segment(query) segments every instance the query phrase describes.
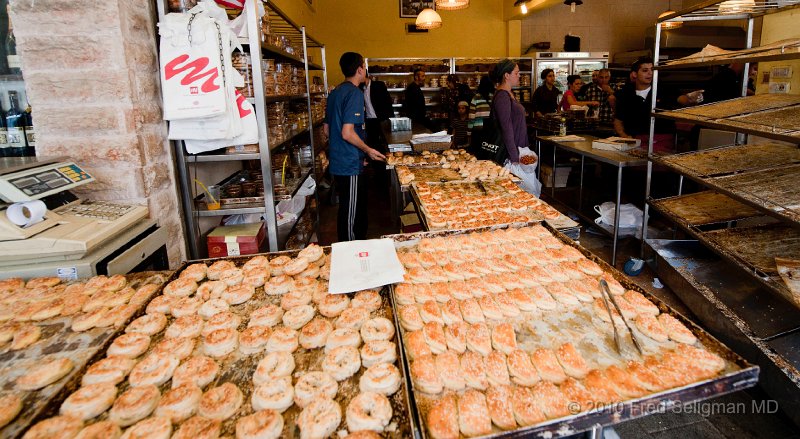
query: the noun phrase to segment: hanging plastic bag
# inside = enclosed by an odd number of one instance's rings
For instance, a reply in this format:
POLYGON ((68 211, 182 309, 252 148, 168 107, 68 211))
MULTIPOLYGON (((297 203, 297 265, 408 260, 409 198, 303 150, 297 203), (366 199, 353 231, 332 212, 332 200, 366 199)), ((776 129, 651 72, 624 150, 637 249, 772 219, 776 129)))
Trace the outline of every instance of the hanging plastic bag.
MULTIPOLYGON (((232 20, 230 22, 230 26, 233 32, 240 38, 248 38, 248 26, 250 14, 252 14, 254 2, 246 2, 244 5, 244 11, 232 20)), ((260 23, 262 18, 266 13, 262 2, 257 2, 257 18, 256 23, 260 23)))
POLYGON ((244 85, 243 77, 232 67, 231 56, 232 46, 241 49, 236 36, 231 32, 225 11, 213 2, 205 0, 186 13, 168 13, 159 24, 161 63, 160 68, 163 96, 164 120, 179 120, 220 116, 233 108, 227 104, 234 100, 235 88, 244 85))
MULTIPOLYGON (((253 106, 240 92, 236 91, 236 108, 238 109, 236 117, 239 119, 239 123, 241 127, 241 134, 233 138, 225 139, 227 138, 210 140, 188 139, 184 140, 184 142, 187 152, 191 154, 196 154, 230 146, 250 144, 258 143, 259 138, 257 122, 253 106)), ((174 123, 170 123, 170 138, 172 138, 173 132, 172 127, 174 123)), ((202 121, 193 121, 195 124, 200 125, 202 121)))
MULTIPOLYGON (((540 196, 542 186, 536 175, 536 162, 532 164, 513 163, 507 160, 504 167, 510 172, 522 180, 519 184, 520 187, 527 192, 538 197, 540 196)), ((524 156, 532 156, 536 157, 536 154, 528 148, 519 148, 520 158, 524 156)))

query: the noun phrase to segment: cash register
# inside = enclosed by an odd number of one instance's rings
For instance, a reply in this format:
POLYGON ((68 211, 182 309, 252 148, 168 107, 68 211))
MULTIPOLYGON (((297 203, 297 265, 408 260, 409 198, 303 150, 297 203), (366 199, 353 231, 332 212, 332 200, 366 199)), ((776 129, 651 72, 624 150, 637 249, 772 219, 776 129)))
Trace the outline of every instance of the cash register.
POLYGON ((148 218, 148 207, 113 202, 80 200, 69 190, 95 181, 94 177, 75 162, 63 158, 49 159, 26 158, 0 158, 0 261, 0 278, 14 276, 28 277, 41 276, 57 276, 67 279, 103 274, 126 273, 139 267, 166 269, 166 231, 158 227, 155 221, 148 218), (9 219, 9 207, 14 203, 23 203, 40 199, 47 208, 39 222, 18 225, 9 219))

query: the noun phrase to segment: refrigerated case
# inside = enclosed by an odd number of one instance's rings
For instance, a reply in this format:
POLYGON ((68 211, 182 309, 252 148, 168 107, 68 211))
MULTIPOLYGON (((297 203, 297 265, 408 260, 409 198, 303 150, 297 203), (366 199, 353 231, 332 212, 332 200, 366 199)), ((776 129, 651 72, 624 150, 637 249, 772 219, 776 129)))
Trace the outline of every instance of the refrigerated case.
POLYGON ((580 74, 585 83, 591 80, 591 71, 608 67, 608 52, 540 52, 536 54, 535 64, 537 86, 542 84, 541 74, 542 70, 549 68, 553 69, 556 75, 556 85, 561 91, 566 90, 567 82, 567 76, 573 74, 580 74))

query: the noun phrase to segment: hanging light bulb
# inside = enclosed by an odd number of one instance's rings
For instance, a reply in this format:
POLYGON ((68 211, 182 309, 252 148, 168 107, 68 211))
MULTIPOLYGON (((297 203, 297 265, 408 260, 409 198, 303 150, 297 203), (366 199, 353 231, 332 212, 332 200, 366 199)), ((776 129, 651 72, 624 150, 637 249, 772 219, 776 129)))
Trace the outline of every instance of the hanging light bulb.
POLYGON ((516 0, 514 3, 514 7, 519 6, 522 14, 527 14, 528 10, 527 5, 528 0, 516 0))
POLYGON ((570 5, 570 9, 573 14, 576 10, 576 6, 582 5, 583 1, 581 0, 564 0, 564 4, 566 5, 570 5))
MULTIPOLYGON (((661 28, 665 30, 676 29, 682 27, 683 23, 682 21, 668 21, 661 23, 661 28)), ((676 11, 668 10, 659 15, 658 19, 660 19, 666 16, 671 15, 676 11)))
POLYGON ((438 28, 442 26, 442 20, 439 14, 434 10, 430 8, 426 8, 421 11, 417 17, 415 24, 418 29, 434 29, 438 28))
POLYGON ((468 0, 436 0, 436 8, 440 10, 449 11, 464 9, 469 7, 470 1, 468 0))

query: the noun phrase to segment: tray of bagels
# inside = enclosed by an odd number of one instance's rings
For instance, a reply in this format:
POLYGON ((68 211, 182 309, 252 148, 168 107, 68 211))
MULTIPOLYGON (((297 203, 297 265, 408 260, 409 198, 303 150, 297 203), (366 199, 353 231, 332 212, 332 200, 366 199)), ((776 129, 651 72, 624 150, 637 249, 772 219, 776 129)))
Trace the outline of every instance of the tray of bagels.
POLYGON ((128 324, 101 355, 82 372, 76 385, 58 401, 54 401, 25 434, 25 438, 54 437, 197 438, 278 438, 353 437, 413 437, 404 370, 398 358, 397 329, 386 288, 345 294, 329 294, 330 248, 313 244, 303 250, 185 262, 145 306, 145 313, 128 324))
POLYGON ((533 223, 390 236, 407 271, 405 282, 392 286, 392 298, 400 330, 401 354, 409 370, 413 416, 419 419, 422 438, 567 436, 601 425, 605 426, 756 385, 759 371, 693 323, 672 310, 548 225, 533 223), (605 301, 598 282, 603 279, 610 289, 605 301), (603 303, 613 298, 619 312, 603 303), (615 344, 614 326, 621 336, 615 344), (632 336, 637 340, 642 353, 637 350, 632 336))
POLYGON ((80 280, 63 280, 57 277, 42 277, 29 279, 11 278, 0 280, 0 437, 18 437, 34 422, 62 400, 65 394, 74 389, 88 363, 95 360, 116 335, 120 333, 127 323, 143 312, 146 304, 169 276, 170 272, 144 272, 125 275, 100 275, 80 280))

